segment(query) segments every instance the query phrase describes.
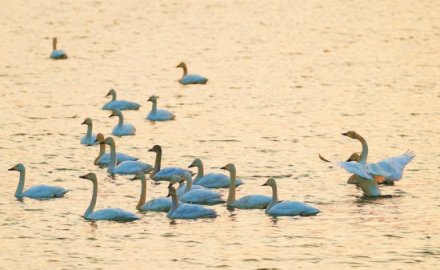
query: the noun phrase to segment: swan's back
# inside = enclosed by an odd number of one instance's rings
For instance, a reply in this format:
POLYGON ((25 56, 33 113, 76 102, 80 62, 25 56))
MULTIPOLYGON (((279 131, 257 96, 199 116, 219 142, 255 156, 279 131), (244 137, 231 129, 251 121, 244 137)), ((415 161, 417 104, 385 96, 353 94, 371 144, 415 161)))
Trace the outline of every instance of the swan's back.
MULTIPOLYGON (((122 162, 129 161, 135 161, 139 159, 137 157, 133 157, 129 155, 122 153, 116 153, 117 162, 118 164, 122 162)), ((102 165, 106 165, 110 164, 110 153, 105 153, 105 154, 101 156, 99 160, 98 159, 97 164, 102 165)))
MULTIPOLYGON (((179 186, 179 187, 176 191, 177 195, 179 198, 183 196, 184 193, 186 188, 186 185, 181 185, 183 186, 179 186)), ((190 189, 208 189, 200 185, 192 185, 192 188, 190 189)))
POLYGON ((268 196, 255 194, 257 195, 248 195, 241 198, 233 202, 231 206, 236 208, 247 209, 262 209, 266 208, 269 203, 271 202, 272 198, 268 196))
POLYGON ((67 59, 68 57, 66 53, 62 50, 53 50, 50 56, 50 58, 55 59, 67 59))
POLYGON ((208 79, 202 76, 195 74, 189 74, 187 75, 186 75, 179 80, 180 83, 184 85, 189 84, 205 84, 208 80, 208 79))
POLYGON ((107 209, 102 209, 95 211, 86 217, 85 218, 89 220, 103 220, 122 221, 131 221, 139 219, 139 217, 132 213, 119 208, 105 208, 107 209))
POLYGON ((133 125, 128 123, 124 123, 122 127, 121 127, 118 125, 115 126, 112 131, 112 134, 116 136, 133 135, 135 135, 136 131, 136 129, 133 125))
POLYGON ((174 175, 178 175, 183 176, 185 172, 186 173, 191 173, 191 171, 184 169, 176 167, 165 167, 159 171, 153 176, 153 180, 158 181, 170 181, 172 176, 174 175))
POLYGON ((111 101, 105 104, 102 109, 105 110, 138 110, 141 106, 141 105, 135 102, 133 102, 122 100, 113 100, 115 101, 111 101))
POLYGON ((119 164, 115 167, 113 171, 107 170, 111 173, 120 174, 135 174, 140 171, 147 173, 153 169, 153 167, 149 164, 137 161, 126 161, 119 164))
POLYGON ((88 139, 86 135, 81 138, 81 144, 90 145, 95 145, 99 144, 99 141, 96 141, 96 134, 91 134, 91 137, 89 138, 88 139))
POLYGON ((167 212, 170 210, 172 203, 171 199, 166 197, 158 197, 160 198, 155 198, 145 203, 139 210, 142 211, 148 211, 163 212, 167 212))
POLYGON ((180 201, 184 202, 193 203, 211 203, 215 202, 223 196, 219 193, 208 189, 192 189, 180 196, 180 201))
POLYGON ((273 216, 295 216, 299 215, 304 216, 308 216, 315 215, 319 213, 319 210, 314 207, 307 204, 301 202, 291 201, 283 201, 281 202, 276 204, 269 209, 266 209, 266 213, 273 216))
POLYGON ((147 119, 153 121, 164 121, 171 120, 175 119, 175 115, 169 111, 162 109, 157 109, 157 111, 155 113, 151 112, 147 115, 147 119))
MULTIPOLYGON (((203 177, 196 181, 197 185, 203 186, 207 188, 225 188, 229 187, 230 181, 230 177, 227 176, 223 174, 217 173, 210 173, 203 176, 203 177)), ((240 179, 236 179, 236 186, 238 186, 242 184, 243 183, 240 179)))
POLYGON ((65 193, 69 191, 61 187, 45 185, 37 185, 31 187, 27 189, 23 192, 23 196, 26 197, 39 199, 54 198, 63 197, 65 193))
POLYGON ((167 217, 177 219, 186 219, 207 218, 215 218, 217 215, 215 211, 216 210, 206 208, 200 205, 192 204, 180 203, 182 204, 179 204, 178 208, 173 211, 168 212, 167 217))

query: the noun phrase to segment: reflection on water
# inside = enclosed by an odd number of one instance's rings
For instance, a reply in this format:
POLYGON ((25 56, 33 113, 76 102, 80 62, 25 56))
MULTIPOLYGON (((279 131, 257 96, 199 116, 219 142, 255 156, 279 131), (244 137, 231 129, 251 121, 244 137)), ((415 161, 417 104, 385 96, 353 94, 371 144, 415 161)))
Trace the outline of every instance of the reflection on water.
MULTIPOLYGON (((440 28, 438 24, 439 5, 428 1, 384 1, 380 3, 335 1, 327 3, 284 1, 209 1, 166 1, 63 1, 55 5, 45 1, 10 1, 2 3, 0 32, 5 41, 0 44, 1 125, 0 146, 2 187, 0 191, 1 240, 0 268, 38 269, 45 268, 67 269, 136 267, 198 269, 217 267, 231 269, 264 269, 372 267, 434 269, 439 259, 440 210, 438 189, 440 129, 438 125, 440 92, 438 86, 440 28), (152 164, 155 156, 147 150, 156 143, 163 147, 163 166, 187 167, 195 157, 201 158, 207 166, 205 172, 220 172, 220 167, 231 162, 236 164, 238 176, 246 182, 236 190, 239 197, 249 194, 271 194, 262 185, 270 175, 277 178, 280 199, 306 201, 322 210, 318 216, 305 218, 267 217, 262 210, 228 210, 222 205, 211 206, 220 214, 215 220, 168 220, 164 213, 139 213, 143 219, 129 223, 85 221, 82 217, 93 191, 77 177, 91 171, 98 173, 99 185, 97 208, 116 207, 134 211, 140 188, 124 176, 109 177, 105 170, 92 165, 99 149, 79 145, 86 129, 80 124, 86 116, 93 119, 95 133, 110 134, 114 123, 101 108, 109 99, 104 97, 110 88, 117 89, 119 97, 142 104, 141 110, 124 112, 124 120, 136 126, 137 136, 116 138, 117 149, 152 164), (408 166, 403 179, 392 187, 380 187, 385 198, 373 200, 362 198, 359 190, 345 182, 349 175, 339 168, 329 166, 318 159, 318 152, 333 160, 345 160, 350 153, 360 151, 360 144, 339 135, 348 130, 355 130, 367 139, 370 147, 369 161, 400 155, 410 148, 418 155, 408 166), (26 187, 42 183, 60 185, 70 190, 63 199, 17 201, 13 196, 19 176, 6 170, 20 161, 27 165, 26 187), (175 121, 154 124, 145 119, 151 105, 146 100, 153 94, 160 96, 160 106, 172 110, 177 116, 175 121), (187 62, 193 72, 210 78, 206 85, 181 86, 178 82, 182 70, 174 68, 181 61, 187 62), (58 62, 49 59, 52 36, 58 36, 70 59, 58 62)), ((147 199, 167 195, 166 184, 148 184, 147 199)))

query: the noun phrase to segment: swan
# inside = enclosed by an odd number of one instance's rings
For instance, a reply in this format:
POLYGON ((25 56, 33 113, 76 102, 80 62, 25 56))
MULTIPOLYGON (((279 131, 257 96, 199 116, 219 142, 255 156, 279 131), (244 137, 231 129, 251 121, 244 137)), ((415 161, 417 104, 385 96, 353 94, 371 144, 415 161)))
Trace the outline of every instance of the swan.
POLYGON ((268 196, 262 195, 248 195, 236 200, 236 183, 235 185, 236 177, 236 169, 234 164, 230 163, 225 166, 221 168, 230 172, 230 177, 231 181, 229 187, 229 194, 226 202, 228 207, 243 209, 262 209, 266 207, 271 202, 272 198, 268 196))
POLYGON ((131 221, 139 219, 139 217, 132 213, 119 208, 111 208, 101 209, 94 212, 94 208, 96 204, 98 191, 98 183, 97 178, 95 173, 89 173, 78 178, 91 180, 93 184, 93 195, 88 208, 87 209, 84 214, 85 219, 94 221, 99 220, 124 221, 131 221))
POLYGON ((362 190, 367 197, 377 197, 381 195, 377 182, 377 178, 383 179, 383 177, 392 181, 397 181, 401 179, 403 175, 403 171, 405 167, 415 156, 414 152, 408 151, 402 155, 386 159, 376 163, 367 163, 368 147, 366 140, 354 131, 349 131, 341 135, 343 135, 360 141, 362 145, 362 151, 360 157, 359 162, 335 162, 335 164, 343 168, 347 171, 356 175, 357 176, 356 183, 362 190))
POLYGON ((87 126, 87 130, 86 135, 82 137, 81 141, 81 145, 82 144, 89 146, 94 145, 100 143, 96 141, 96 134, 92 134, 92 130, 93 126, 92 120, 90 118, 86 118, 82 123, 82 125, 86 124, 87 126))
POLYGON ((155 198, 146 202, 146 197, 147 185, 145 176, 144 172, 140 171, 135 176, 132 180, 136 180, 137 179, 141 180, 141 193, 139 201, 136 207, 139 211, 145 212, 148 211, 167 212, 170 210, 171 206, 171 199, 167 197, 163 197, 155 198))
POLYGON ((112 100, 104 105, 102 109, 105 110, 138 110, 141 106, 140 104, 133 102, 122 100, 116 100, 116 92, 114 89, 110 89, 106 96, 104 97, 112 96, 112 100))
POLYGON ((150 177, 155 181, 170 181, 172 176, 177 174, 182 176, 184 172, 188 172, 191 173, 191 171, 184 169, 176 167, 166 167, 162 169, 161 168, 162 150, 161 146, 157 145, 155 145, 150 149, 147 151, 151 152, 155 152, 156 154, 155 162, 153 171, 151 172, 150 177))
POLYGON ((180 83, 184 85, 189 84, 205 84, 208 80, 208 79, 202 76, 194 74, 188 74, 186 63, 182 62, 176 66, 176 68, 180 68, 179 67, 183 69, 183 75, 179 82, 180 83))
POLYGON ((170 209, 167 214, 167 217, 171 219, 187 219, 208 218, 213 218, 217 217, 215 210, 204 207, 200 205, 194 204, 179 203, 176 192, 175 188, 170 184, 168 197, 172 197, 172 205, 170 209))
POLYGON ((184 178, 186 181, 186 185, 184 190, 182 195, 181 193, 179 196, 180 201, 185 203, 204 204, 210 204, 223 203, 222 194, 200 186, 199 188, 193 188, 192 183, 191 175, 189 173, 185 172, 183 176, 179 175, 173 175, 171 179, 172 179, 171 183, 180 182, 184 178))
POLYGON ((120 136, 135 135, 136 131, 136 129, 132 124, 126 123, 124 125, 124 121, 122 112, 118 110, 114 110, 110 116, 108 117, 118 116, 119 120, 117 125, 113 128, 112 133, 112 134, 116 136, 120 136))
POLYGON ((146 172, 146 173, 150 172, 153 168, 152 166, 146 163, 141 162, 137 161, 126 161, 122 162, 117 165, 116 162, 116 148, 114 139, 111 137, 107 137, 104 141, 104 143, 110 146, 110 163, 107 172, 111 174, 120 174, 124 175, 129 174, 135 174, 140 171, 146 172))
POLYGON ((23 164, 20 163, 9 169, 9 171, 18 171, 20 174, 19 178, 19 182, 15 193, 15 197, 20 199, 24 197, 27 197, 35 199, 40 199, 57 198, 62 197, 69 191, 61 187, 55 186, 41 185, 33 186, 24 191, 23 190, 24 188, 26 172, 25 167, 23 164))
POLYGON ((175 119, 175 115, 169 111, 164 109, 157 109, 157 100, 159 97, 154 95, 149 97, 148 101, 151 101, 152 103, 152 109, 148 114, 146 118, 151 121, 164 121, 171 120, 175 119))
MULTIPOLYGON (((229 187, 230 183, 230 178, 227 176, 223 174, 217 173, 211 173, 204 175, 204 169, 202 161, 200 159, 196 158, 189 166, 188 168, 197 167, 198 169, 197 175, 193 182, 194 184, 206 187, 207 188, 222 188, 229 187)), ((236 179, 236 186, 238 186, 242 184, 243 183, 240 179, 236 179)))
POLYGON ((272 189, 272 199, 270 203, 266 208, 265 213, 272 216, 298 216, 296 215, 305 216, 317 215, 320 211, 316 208, 307 204, 301 202, 293 201, 278 201, 278 197, 277 186, 276 182, 274 178, 269 178, 262 186, 270 186, 272 189))
POLYGON ((51 54, 50 57, 52 59, 58 60, 59 59, 67 59, 68 57, 66 53, 62 50, 57 49, 57 39, 55 36, 52 40, 53 49, 51 54))
MULTIPOLYGON (((99 153, 94 162, 95 165, 104 166, 108 166, 110 163, 110 153, 105 153, 105 142, 104 144, 105 139, 103 134, 99 132, 96 136, 96 141, 100 144, 100 148, 99 153)), ((119 153, 116 153, 116 163, 118 164, 125 161, 134 161, 138 160, 138 158, 122 153, 117 152, 119 153)))

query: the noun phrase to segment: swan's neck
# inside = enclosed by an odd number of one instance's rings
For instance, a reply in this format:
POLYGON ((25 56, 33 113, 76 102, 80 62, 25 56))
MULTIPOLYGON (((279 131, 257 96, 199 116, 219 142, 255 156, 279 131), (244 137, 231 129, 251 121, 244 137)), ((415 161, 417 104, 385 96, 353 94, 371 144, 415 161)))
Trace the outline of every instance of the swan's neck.
POLYGON ((100 143, 99 146, 99 153, 97 157, 94 161, 95 166, 97 164, 99 159, 105 154, 105 145, 104 143, 100 143))
POLYGON ((112 93, 111 91, 112 99, 111 101, 115 101, 116 99, 116 92, 113 91, 112 93))
POLYGON ((20 198, 24 197, 23 196, 23 191, 25 182, 25 178, 26 172, 24 168, 21 172, 20 170, 19 182, 17 186, 16 193, 15 192, 15 197, 20 198))
POLYGON ((52 46, 53 44, 53 49, 55 52, 56 48, 57 41, 54 37, 53 41, 52 46))
POLYGON ((119 119, 118 123, 118 127, 122 128, 123 127, 123 123, 124 119, 123 120, 123 115, 122 113, 118 113, 118 119, 119 119))
POLYGON ((151 173, 151 177, 153 177, 159 170, 160 172, 161 166, 161 161, 162 153, 163 152, 160 151, 156 152, 156 155, 154 167, 152 172, 151 173))
POLYGON ((87 218, 89 215, 93 213, 94 208, 96 204, 97 198, 98 188, 98 184, 97 180, 91 182, 93 182, 93 193, 92 198, 90 202, 89 206, 85 212, 83 216, 87 218))
POLYGON ((87 129, 86 136, 87 141, 90 141, 92 133, 92 127, 93 127, 92 123, 91 123, 87 125, 87 129))
POLYGON ((278 202, 278 196, 277 187, 276 183, 273 183, 272 188, 272 199, 271 203, 267 206, 267 209, 269 209, 273 206, 278 202))
POLYGON ((178 200, 177 195, 178 194, 174 193, 172 195, 171 193, 172 202, 171 209, 170 207, 170 212, 172 212, 178 208, 178 200))
POLYGON ((108 168, 111 173, 115 168, 116 166, 116 153, 115 144, 113 143, 111 144, 110 145, 110 161, 109 168, 108 168))
POLYGON ((186 76, 188 73, 186 64, 183 64, 182 66, 183 72, 183 76, 182 77, 186 76))
POLYGON ((157 101, 152 101, 152 109, 151 113, 155 114, 157 111, 157 101))
POLYGON ((230 206, 234 203, 235 199, 236 191, 236 172, 235 170, 231 170, 230 173, 230 179, 229 192, 227 200, 227 205, 230 206))
POLYGON ((185 193, 192 189, 192 180, 191 176, 187 173, 185 173, 184 176, 186 180, 186 185, 184 193, 185 193))
POLYGON ((361 188, 365 196, 370 197, 377 197, 381 196, 381 193, 378 186, 376 181, 374 180, 365 179, 360 177, 358 177, 357 185, 361 188))
POLYGON ((146 198, 146 193, 147 185, 145 177, 142 177, 141 180, 141 193, 139 201, 136 207, 137 209, 141 209, 141 207, 145 204, 146 198))
POLYGON ((367 162, 368 151, 368 147, 367 143, 365 139, 359 135, 357 135, 356 138, 361 142, 362 146, 362 150, 360 158, 359 163, 364 164, 368 163, 367 162))
POLYGON ((196 184, 198 180, 202 178, 204 175, 204 168, 202 163, 199 167, 198 165, 198 170, 197 175, 194 180, 195 185, 196 184))

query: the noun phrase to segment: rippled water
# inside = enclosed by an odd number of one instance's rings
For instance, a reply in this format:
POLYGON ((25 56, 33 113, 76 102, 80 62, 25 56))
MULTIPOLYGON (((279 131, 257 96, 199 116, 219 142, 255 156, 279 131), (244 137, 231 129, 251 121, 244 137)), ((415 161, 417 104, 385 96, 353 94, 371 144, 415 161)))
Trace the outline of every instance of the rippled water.
MULTIPOLYGON (((63 1, 59 3, 44 1, 2 1, 0 10, 1 36, 0 50, 1 124, 0 136, 1 178, 0 201, 0 268, 30 269, 119 268, 125 267, 198 269, 207 268, 242 269, 271 268, 345 268, 352 267, 434 269, 440 260, 440 198, 438 181, 440 169, 440 89, 438 83, 440 67, 440 6, 432 1, 384 1, 375 3, 342 1, 172 1, 63 1), (116 87, 119 98, 140 102, 143 106, 140 111, 125 113, 126 120, 137 127, 137 136, 116 139, 118 150, 141 157, 143 161, 153 163, 154 155, 146 150, 154 144, 163 145, 165 166, 188 166, 196 156, 203 159, 206 171, 220 172, 219 167, 233 161, 245 184, 238 189, 238 195, 254 193, 270 194, 270 188, 260 186, 270 176, 277 177, 280 197, 308 202, 320 208, 322 214, 307 218, 269 218, 261 210, 229 212, 222 204, 214 207, 220 216, 214 220, 171 221, 162 213, 141 214, 142 219, 133 223, 87 222, 81 217, 90 200, 92 184, 77 177, 90 171, 96 172, 100 182, 97 208, 112 206, 134 211, 141 184, 120 176, 113 179, 92 163, 98 151, 97 147, 84 147, 78 143, 85 130, 81 123, 86 116, 94 119, 94 131, 109 134, 116 121, 99 108, 109 100, 103 97, 111 87, 116 87), (370 161, 398 155, 411 148, 418 155, 408 166, 403 180, 393 187, 382 187, 382 193, 394 195, 386 199, 368 200, 360 198, 360 190, 345 184, 349 174, 317 160, 318 152, 334 160, 345 160, 351 152, 360 151, 360 144, 339 134, 354 129, 366 138, 370 147, 370 161), (18 161, 27 165, 27 186, 42 183, 61 185, 71 190, 64 199, 45 201, 30 200, 18 201, 13 197, 19 174, 6 171, 18 161), (159 106, 172 110, 177 116, 176 121, 153 124, 144 119, 151 106, 146 101, 151 94, 160 95, 159 106), (177 83, 182 71, 173 67, 182 60, 187 62, 190 71, 210 78, 205 86, 182 86, 177 83), (71 57, 65 61, 49 61, 52 35, 58 37, 58 45, 71 57)), ((166 186, 148 184, 148 197, 166 195, 166 186)))

